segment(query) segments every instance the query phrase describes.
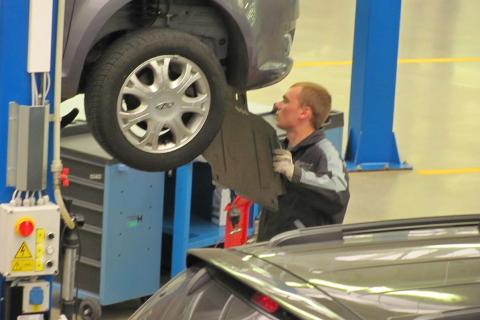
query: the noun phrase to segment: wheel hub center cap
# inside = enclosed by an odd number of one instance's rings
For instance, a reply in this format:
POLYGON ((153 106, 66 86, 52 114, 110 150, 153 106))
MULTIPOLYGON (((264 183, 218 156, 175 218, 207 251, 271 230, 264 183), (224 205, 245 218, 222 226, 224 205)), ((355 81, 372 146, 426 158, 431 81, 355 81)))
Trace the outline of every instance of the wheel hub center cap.
POLYGON ((178 115, 178 109, 177 111, 175 102, 171 101, 165 101, 153 106, 155 111, 154 114, 157 119, 166 119, 174 117, 178 115))
POLYGON ((175 103, 173 102, 163 102, 155 107, 156 110, 162 112, 170 111, 171 110, 175 107, 175 103))

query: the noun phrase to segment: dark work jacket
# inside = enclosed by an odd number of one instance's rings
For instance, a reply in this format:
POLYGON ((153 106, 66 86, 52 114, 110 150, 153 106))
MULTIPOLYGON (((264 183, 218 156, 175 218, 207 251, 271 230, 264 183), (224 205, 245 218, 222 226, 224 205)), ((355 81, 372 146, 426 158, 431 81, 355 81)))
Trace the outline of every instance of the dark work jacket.
MULTIPOLYGON (((317 130, 296 146, 291 149, 294 165, 294 172, 291 182, 287 182, 285 194, 279 197, 279 209, 275 212, 265 209, 261 212, 257 241, 265 241, 282 232, 299 228, 332 224, 342 223, 344 218, 349 198, 348 174, 345 168, 344 164, 337 151, 330 141, 326 139, 323 130, 317 130)), ((284 147, 288 146, 287 140, 284 147)))

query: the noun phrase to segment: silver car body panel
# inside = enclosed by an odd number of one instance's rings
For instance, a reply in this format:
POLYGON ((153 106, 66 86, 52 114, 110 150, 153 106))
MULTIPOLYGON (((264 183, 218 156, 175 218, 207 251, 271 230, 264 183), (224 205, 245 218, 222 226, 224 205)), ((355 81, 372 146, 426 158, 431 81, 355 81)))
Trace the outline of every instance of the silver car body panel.
MULTIPOLYGON (((439 225, 438 220, 429 227, 426 219, 418 220, 424 225, 398 228, 391 228, 392 224, 385 223, 384 230, 378 229, 381 223, 377 223, 370 232, 365 225, 361 225, 363 231, 344 235, 340 238, 336 237, 337 230, 324 240, 313 241, 306 236, 306 244, 300 242, 282 245, 273 238, 271 243, 262 243, 231 250, 236 253, 221 250, 204 253, 200 249, 192 253, 249 285, 259 284, 257 290, 261 290, 266 278, 272 285, 285 286, 286 282, 277 270, 281 270, 301 280, 290 284, 299 288, 314 286, 322 293, 322 301, 332 300, 363 319, 414 319, 424 316, 473 308, 480 305, 480 247, 479 216, 451 218, 452 223, 464 220, 454 227, 448 225, 448 217, 439 225), (229 259, 224 260, 228 252, 229 259), (271 245, 276 241, 278 245, 271 245)), ((344 225, 305 229, 306 233, 322 233, 324 229, 356 229, 356 225, 344 225)), ((276 299, 274 291, 262 291, 276 299)), ((293 239, 294 233, 278 236, 293 239)), ((298 236, 302 239, 302 232, 297 232, 298 236)), ((337 308, 334 313, 340 314, 337 308)), ((310 317, 299 317, 306 320, 310 317)))
POLYGON ((199 249, 189 250, 190 256, 207 262, 212 266, 254 289, 259 292, 273 298, 284 308, 301 319, 315 319, 334 320, 348 319, 350 320, 359 319, 347 309, 338 304, 335 300, 320 291, 310 284, 298 277, 272 264, 265 261, 258 257, 235 250, 199 249))
POLYGON ((79 84, 81 75, 88 52, 92 48, 99 33, 102 28, 113 14, 119 10, 131 0, 70 0, 66 2, 75 2, 73 14, 70 21, 65 22, 70 25, 69 32, 63 58, 62 73, 63 78, 62 85, 62 98, 68 98, 77 94, 79 84))
POLYGON ((71 24, 70 23, 72 19, 73 14, 75 5, 75 0, 68 0, 65 2, 65 6, 64 35, 64 41, 63 39, 64 45, 63 50, 67 49, 66 48, 67 43, 71 24))
MULTIPOLYGON (((293 62, 289 56, 296 20, 299 14, 299 7, 298 0, 209 0, 214 4, 222 9, 239 29, 246 48, 248 64, 246 69, 245 84, 244 90, 262 87, 282 80, 292 68, 293 62)), ((76 94, 88 52, 94 45, 107 21, 119 10, 132 0, 68 0, 66 8, 72 8, 74 2, 73 14, 67 16, 67 32, 63 68, 63 98, 68 98, 76 94)))
POLYGON ((263 87, 272 84, 281 80, 290 72, 294 61, 289 57, 295 28, 296 21, 299 16, 299 0, 213 0, 213 1, 226 10, 237 24, 241 31, 245 42, 248 54, 248 62, 247 89, 253 89, 263 87))

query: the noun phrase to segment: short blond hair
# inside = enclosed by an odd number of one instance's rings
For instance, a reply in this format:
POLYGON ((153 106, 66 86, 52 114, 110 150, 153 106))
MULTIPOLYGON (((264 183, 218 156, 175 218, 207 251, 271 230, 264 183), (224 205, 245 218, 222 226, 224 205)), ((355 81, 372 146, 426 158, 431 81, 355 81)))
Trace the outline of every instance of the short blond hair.
POLYGON ((296 87, 300 87, 301 89, 299 96, 300 103, 304 106, 309 106, 311 109, 313 117, 312 118, 313 125, 315 129, 320 129, 328 117, 331 110, 331 106, 332 102, 331 96, 327 90, 322 86, 318 84, 311 82, 298 82, 291 86, 291 88, 296 87))

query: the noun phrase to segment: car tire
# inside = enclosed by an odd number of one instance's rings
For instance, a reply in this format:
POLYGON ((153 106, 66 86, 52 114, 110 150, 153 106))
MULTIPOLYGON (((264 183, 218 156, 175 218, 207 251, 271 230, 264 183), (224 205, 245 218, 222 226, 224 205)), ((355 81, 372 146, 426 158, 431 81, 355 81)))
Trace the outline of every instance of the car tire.
POLYGON ((205 150, 219 131, 223 118, 226 97, 229 90, 223 69, 213 51, 198 38, 189 34, 168 29, 155 29, 151 28, 133 32, 116 41, 102 56, 95 66, 85 90, 85 111, 92 133, 100 145, 110 154, 126 165, 143 171, 167 171, 191 161, 205 150))

